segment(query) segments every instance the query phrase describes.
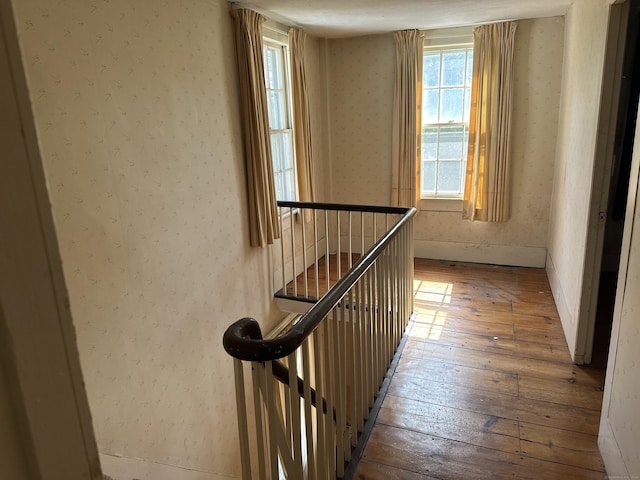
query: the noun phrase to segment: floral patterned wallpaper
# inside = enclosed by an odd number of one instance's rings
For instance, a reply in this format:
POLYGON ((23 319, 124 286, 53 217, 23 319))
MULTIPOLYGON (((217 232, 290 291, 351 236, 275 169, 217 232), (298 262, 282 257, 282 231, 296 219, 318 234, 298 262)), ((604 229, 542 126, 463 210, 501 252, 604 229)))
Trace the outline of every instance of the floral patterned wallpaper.
POLYGON ((176 2, 169 0, 61 1, 25 0, 14 2, 24 58, 35 113, 94 424, 100 452, 184 467, 227 477, 239 477, 239 464, 232 363, 220 344, 225 327, 240 317, 252 316, 264 322, 267 329, 281 315, 273 306, 267 250, 249 249, 234 40, 226 0, 176 2))

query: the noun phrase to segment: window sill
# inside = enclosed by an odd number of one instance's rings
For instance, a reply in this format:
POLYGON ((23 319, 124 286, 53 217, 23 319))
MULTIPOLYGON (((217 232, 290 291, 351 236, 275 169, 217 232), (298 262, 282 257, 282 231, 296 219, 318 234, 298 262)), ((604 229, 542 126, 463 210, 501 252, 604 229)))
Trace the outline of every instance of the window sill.
POLYGON ((462 213, 462 204, 463 202, 461 198, 432 197, 421 198, 420 207, 420 211, 441 212, 453 212, 462 213))

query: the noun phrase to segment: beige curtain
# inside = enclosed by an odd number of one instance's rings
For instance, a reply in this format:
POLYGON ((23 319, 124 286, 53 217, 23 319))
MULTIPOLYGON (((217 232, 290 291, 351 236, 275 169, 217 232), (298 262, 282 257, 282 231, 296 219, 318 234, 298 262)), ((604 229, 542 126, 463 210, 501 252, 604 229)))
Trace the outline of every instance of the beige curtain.
POLYGON ((515 22, 502 23, 480 26, 474 30, 474 49, 473 74, 469 128, 469 144, 463 206, 463 218, 480 221, 495 222, 503 222, 509 219, 510 135, 512 93, 512 69, 515 31, 517 26, 515 22))
POLYGON ((310 113, 304 60, 305 54, 306 33, 302 30, 297 28, 291 28, 289 32, 289 43, 291 70, 293 125, 294 134, 299 200, 307 202, 315 201, 314 186, 314 177, 311 136, 310 113))
POLYGON ((394 86, 393 130, 392 151, 392 205, 408 207, 418 207, 420 199, 421 141, 422 78, 423 48, 423 34, 417 30, 405 30, 394 33, 396 45, 396 64, 394 86))
POLYGON ((264 77, 262 29, 264 17, 253 11, 245 9, 237 9, 230 12, 234 20, 242 113, 249 210, 250 242, 252 247, 263 247, 280 237, 280 228, 278 219, 270 141, 266 92, 264 77))

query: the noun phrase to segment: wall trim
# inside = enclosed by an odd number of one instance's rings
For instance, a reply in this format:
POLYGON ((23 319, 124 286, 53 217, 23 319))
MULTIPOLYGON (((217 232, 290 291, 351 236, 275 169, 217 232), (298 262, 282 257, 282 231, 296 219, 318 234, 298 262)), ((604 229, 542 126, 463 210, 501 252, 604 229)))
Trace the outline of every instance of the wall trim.
POLYGON ((576 327, 575 329, 576 320, 569 306, 561 284, 560 278, 550 253, 547 253, 546 264, 546 271, 551 289, 561 322, 565 338, 567 342, 571 357, 574 363, 579 364, 584 364, 584 355, 576 355, 576 327), (572 334, 570 337, 568 334, 572 334))
POLYGON ((114 480, 129 480, 133 479, 140 480, 228 480, 236 476, 217 474, 210 472, 206 472, 188 468, 154 462, 135 458, 131 458, 108 454, 100 453, 100 459, 102 466, 103 472, 114 480))
POLYGON ((544 268, 547 252, 545 247, 502 245, 478 244, 451 242, 445 242, 421 240, 414 240, 414 257, 419 258, 426 258, 440 260, 445 260, 515 266, 544 268))
POLYGON ((619 480, 631 480, 631 477, 627 469, 612 427, 607 416, 602 414, 599 430, 598 443, 599 450, 604 463, 608 478, 619 480))

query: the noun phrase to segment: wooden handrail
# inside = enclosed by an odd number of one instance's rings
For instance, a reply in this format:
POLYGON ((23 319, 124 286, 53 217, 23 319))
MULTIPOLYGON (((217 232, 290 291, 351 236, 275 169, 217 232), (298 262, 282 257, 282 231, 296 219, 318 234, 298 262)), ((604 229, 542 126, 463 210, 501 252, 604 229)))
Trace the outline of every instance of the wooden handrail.
POLYGON ((316 210, 341 211, 352 212, 378 213, 383 214, 391 214, 404 215, 411 209, 404 207, 380 206, 348 204, 330 203, 306 202, 284 201, 278 201, 277 203, 278 207, 301 208, 316 210))
POLYGON ((417 211, 413 208, 362 206, 334 204, 295 202, 278 202, 279 206, 295 208, 310 208, 324 210, 339 210, 397 214, 403 215, 397 223, 374 245, 346 273, 318 302, 314 304, 288 332, 274 339, 264 339, 258 322, 252 318, 244 318, 232 324, 225 332, 223 338, 223 345, 228 354, 240 360, 265 362, 282 358, 294 352, 314 330, 332 309, 369 268, 390 243, 402 228, 417 211))

